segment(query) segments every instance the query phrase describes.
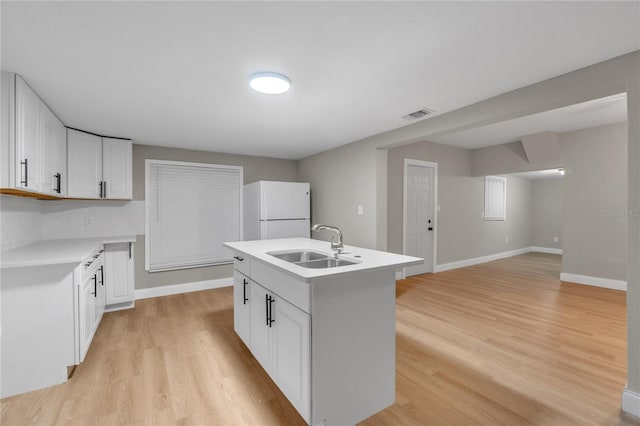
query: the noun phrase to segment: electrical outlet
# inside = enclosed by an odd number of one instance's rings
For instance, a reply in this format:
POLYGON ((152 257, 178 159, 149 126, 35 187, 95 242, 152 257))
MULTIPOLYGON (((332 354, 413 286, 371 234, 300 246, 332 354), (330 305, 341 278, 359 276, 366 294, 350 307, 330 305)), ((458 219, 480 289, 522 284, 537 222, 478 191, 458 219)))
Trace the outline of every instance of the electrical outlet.
POLYGON ((360 216, 364 215, 363 214, 363 205, 358 205, 357 208, 357 214, 360 216))
POLYGON ((509 238, 507 235, 505 239, 506 243, 509 243, 509 238))
POLYGON ((553 237, 553 242, 556 242, 556 244, 559 240, 560 239, 556 236, 553 237))
POLYGON ((95 221, 95 218, 92 216, 85 216, 84 219, 84 224, 85 228, 93 225, 95 221))

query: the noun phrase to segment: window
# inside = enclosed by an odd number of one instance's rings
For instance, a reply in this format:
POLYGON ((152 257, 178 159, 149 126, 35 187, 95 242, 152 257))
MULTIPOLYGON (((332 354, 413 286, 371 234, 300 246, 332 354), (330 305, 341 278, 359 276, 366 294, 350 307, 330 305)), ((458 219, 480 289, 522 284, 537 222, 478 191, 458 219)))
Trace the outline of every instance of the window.
POLYGON ((506 216, 506 178, 494 176, 485 176, 485 206, 484 219, 487 221, 491 220, 494 221, 504 221, 506 216))
POLYGON ((145 160, 145 204, 146 224, 145 269, 151 272, 198 267, 232 262, 231 253, 221 244, 226 241, 242 241, 242 201, 243 167, 220 165, 154 160, 145 160))

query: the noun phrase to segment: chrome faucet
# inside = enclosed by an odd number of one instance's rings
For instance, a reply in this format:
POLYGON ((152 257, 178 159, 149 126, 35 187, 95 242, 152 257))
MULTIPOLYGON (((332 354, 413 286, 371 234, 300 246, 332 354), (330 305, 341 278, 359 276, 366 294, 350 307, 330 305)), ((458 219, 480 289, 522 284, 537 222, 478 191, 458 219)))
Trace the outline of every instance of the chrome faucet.
POLYGON ((343 243, 343 235, 341 230, 337 227, 319 224, 316 224, 312 226, 311 230, 317 232, 323 230, 327 230, 335 232, 337 235, 338 239, 337 243, 332 236, 331 245, 331 249, 335 252, 336 256, 343 252, 344 248, 343 243))

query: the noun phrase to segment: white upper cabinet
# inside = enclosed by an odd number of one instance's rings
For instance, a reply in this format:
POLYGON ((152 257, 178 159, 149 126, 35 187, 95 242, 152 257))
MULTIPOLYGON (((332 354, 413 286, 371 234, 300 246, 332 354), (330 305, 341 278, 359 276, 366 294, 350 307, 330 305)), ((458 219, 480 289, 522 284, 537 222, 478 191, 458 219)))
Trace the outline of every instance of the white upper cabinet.
POLYGON ((41 107, 42 154, 41 181, 41 192, 48 194, 62 197, 66 197, 67 175, 67 157, 66 128, 46 105, 42 104, 41 107))
POLYGON ((40 198, 123 199, 132 199, 132 141, 125 139, 109 138, 67 128, 19 75, 2 71, 0 97, 0 193, 31 195, 40 198))
POLYGON ((56 197, 64 197, 66 193, 67 169, 66 146, 66 129, 64 125, 20 76, 2 71, 2 103, 3 107, 2 120, 2 167, 9 171, 2 174, 2 188, 13 189, 56 197))
POLYGON ((88 133, 82 132, 76 130, 68 129, 67 133, 68 169, 68 197, 75 198, 94 199, 98 199, 102 198, 102 138, 88 133))
POLYGON ((42 122, 41 111, 42 102, 38 96, 20 77, 16 75, 15 80, 15 167, 16 174, 15 179, 15 187, 22 189, 40 192, 41 135, 41 126, 42 122))
POLYGON ((132 199, 132 142, 128 140, 108 138, 104 137, 102 141, 103 165, 103 197, 111 199, 132 199))
POLYGON ((128 140, 102 137, 69 128, 67 138, 68 160, 68 197, 72 198, 97 199, 132 199, 132 142, 128 140))

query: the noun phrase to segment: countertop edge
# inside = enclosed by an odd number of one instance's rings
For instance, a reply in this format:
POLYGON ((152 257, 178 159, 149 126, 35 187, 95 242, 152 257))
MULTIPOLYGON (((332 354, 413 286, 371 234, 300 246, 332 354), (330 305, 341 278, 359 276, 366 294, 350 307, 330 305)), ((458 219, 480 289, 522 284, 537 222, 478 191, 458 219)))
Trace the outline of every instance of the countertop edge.
POLYGON ((131 243, 136 241, 136 235, 123 235, 111 237, 96 237, 82 238, 41 240, 30 244, 5 251, 0 253, 0 269, 13 269, 17 268, 80 263, 101 245, 106 244, 131 243), (54 245, 58 243, 69 246, 77 245, 77 253, 67 254, 53 253, 55 254, 40 253, 40 259, 37 254, 28 259, 29 252, 37 251, 43 251, 50 246, 54 245), (15 256, 21 259, 10 259, 15 256), (9 255, 9 261, 4 260, 9 255))
MULTIPOLYGON (((329 268, 326 270, 309 270, 316 272, 308 275, 301 275, 294 270, 286 267, 279 262, 286 262, 275 259, 265 259, 248 250, 244 250, 234 246, 237 243, 245 243, 241 241, 238 242, 228 242, 222 243, 226 248, 235 252, 239 252, 255 261, 261 262, 277 269, 277 270, 304 282, 324 281, 365 271, 378 271, 390 269, 398 270, 404 267, 413 265, 420 264, 422 260, 408 261, 368 267, 367 268, 342 270, 336 271, 335 268, 329 268), (325 273, 319 274, 320 271, 325 273)), ((367 249, 356 247, 346 246, 351 250, 355 251, 362 250, 383 253, 377 250, 367 249)), ((412 257, 393 253, 388 253, 395 256, 399 256, 412 257)), ((310 248, 310 250, 319 250, 316 248, 310 248)))

